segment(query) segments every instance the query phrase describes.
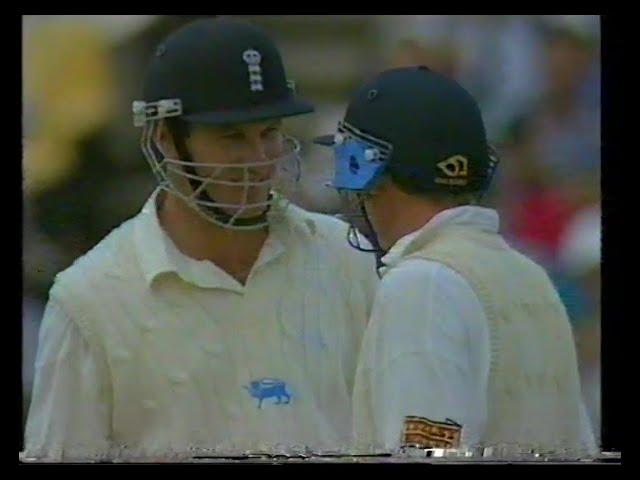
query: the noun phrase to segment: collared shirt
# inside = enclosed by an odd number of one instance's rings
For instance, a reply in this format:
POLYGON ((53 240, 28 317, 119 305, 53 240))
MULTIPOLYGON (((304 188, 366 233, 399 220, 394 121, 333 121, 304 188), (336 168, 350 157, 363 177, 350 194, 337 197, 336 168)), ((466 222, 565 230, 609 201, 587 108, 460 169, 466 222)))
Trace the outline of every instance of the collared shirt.
MULTIPOLYGON (((421 416, 437 422, 452 419, 462 425, 462 445, 473 445, 481 439, 487 420, 487 404, 490 358, 489 325, 481 303, 469 284, 460 274, 440 263, 423 259, 406 259, 408 255, 424 246, 439 229, 453 225, 495 232, 499 230, 499 217, 495 210, 473 206, 464 206, 443 211, 435 216, 420 229, 401 238, 382 259, 385 265, 365 336, 357 370, 354 394, 354 429, 359 446, 367 450, 396 450, 400 445, 404 416, 421 416)), ((588 438, 592 434, 582 405, 584 435, 588 438)))
MULTIPOLYGON (((219 289, 236 292, 241 294, 247 290, 254 274, 268 263, 284 253, 288 232, 284 230, 282 222, 272 222, 270 234, 264 242, 258 258, 252 268, 247 282, 243 285, 232 276, 209 260, 196 260, 181 253, 163 229, 158 220, 156 208, 157 193, 145 204, 140 215, 140 221, 136 227, 134 234, 134 238, 140 264, 147 283, 151 287, 155 279, 162 274, 174 272, 183 280, 188 283, 202 288, 219 289)), ((296 231, 301 240, 309 235, 309 227, 307 223, 301 222, 295 225, 296 231)))
MULTIPOLYGON (((155 193, 137 216, 111 235, 129 236, 147 288, 176 300, 175 318, 189 319, 189 336, 199 340, 197 346, 176 338, 175 349, 189 349, 188 356, 201 347, 207 359, 206 367, 211 388, 204 384, 191 385, 186 367, 178 363, 170 374, 185 384, 185 398, 198 398, 196 404, 173 405, 182 422, 198 431, 200 438, 188 440, 210 446, 243 449, 277 445, 317 445, 343 447, 350 438, 351 396, 356 359, 377 281, 373 257, 351 249, 345 241, 347 225, 327 216, 309 213, 291 205, 286 211, 286 221, 272 221, 268 237, 244 286, 211 262, 193 260, 180 252, 158 223, 155 193), (280 396, 262 395, 275 382, 280 382, 280 396), (203 415, 200 405, 210 405, 203 415)), ((55 460, 74 457, 64 446, 79 443, 92 446, 99 452, 111 442, 113 406, 110 402, 110 376, 104 355, 93 349, 64 305, 51 298, 47 306, 40 333, 34 389, 25 436, 26 456, 37 456, 55 460)), ((169 425, 156 424, 153 431, 171 438, 169 425)), ((118 315, 119 305, 113 304, 113 316, 118 315)), ((139 399, 152 405, 154 399, 139 399)), ((145 315, 143 305, 137 315, 145 315)), ((90 252, 84 260, 91 261, 90 252)))

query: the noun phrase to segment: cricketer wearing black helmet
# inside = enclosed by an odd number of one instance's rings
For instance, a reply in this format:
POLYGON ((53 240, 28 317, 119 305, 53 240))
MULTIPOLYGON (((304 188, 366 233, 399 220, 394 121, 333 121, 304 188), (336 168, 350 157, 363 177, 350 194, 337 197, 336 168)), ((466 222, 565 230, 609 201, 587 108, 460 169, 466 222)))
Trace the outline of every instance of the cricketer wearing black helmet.
MULTIPOLYGON (((422 66, 385 71, 361 87, 354 95, 336 133, 316 140, 333 148, 335 165, 333 187, 354 197, 376 233, 382 276, 360 354, 354 392, 354 425, 358 450, 394 451, 402 447, 437 448, 493 447, 497 456, 531 450, 566 454, 594 452, 593 437, 581 398, 575 350, 570 325, 563 304, 543 269, 510 247, 499 234, 499 213, 479 205, 497 166, 496 154, 488 145, 480 109, 471 95, 455 82, 422 66)), ((355 233, 349 242, 358 245, 355 233)))
POLYGON ((122 459, 186 459, 195 456, 239 455, 253 452, 289 454, 343 450, 351 443, 351 396, 358 351, 377 279, 373 259, 348 247, 343 240, 349 226, 328 216, 307 212, 287 202, 286 194, 299 177, 299 144, 284 133, 283 118, 311 112, 314 108, 292 91, 276 46, 260 28, 237 21, 207 18, 188 24, 168 37, 155 51, 144 84, 143 99, 133 102, 134 124, 142 128, 141 148, 160 184, 138 216, 124 223, 56 279, 42 324, 34 391, 26 432, 24 458, 51 460, 122 459))

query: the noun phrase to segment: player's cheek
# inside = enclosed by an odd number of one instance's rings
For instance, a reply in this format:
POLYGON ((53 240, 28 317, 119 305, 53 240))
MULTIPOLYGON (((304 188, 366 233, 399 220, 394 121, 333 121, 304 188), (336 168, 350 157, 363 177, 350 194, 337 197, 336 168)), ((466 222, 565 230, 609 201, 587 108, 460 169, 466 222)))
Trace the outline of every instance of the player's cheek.
POLYGON ((379 226, 384 220, 380 218, 383 214, 380 210, 378 203, 375 196, 367 196, 362 199, 368 217, 374 228, 374 229, 379 230, 379 226))

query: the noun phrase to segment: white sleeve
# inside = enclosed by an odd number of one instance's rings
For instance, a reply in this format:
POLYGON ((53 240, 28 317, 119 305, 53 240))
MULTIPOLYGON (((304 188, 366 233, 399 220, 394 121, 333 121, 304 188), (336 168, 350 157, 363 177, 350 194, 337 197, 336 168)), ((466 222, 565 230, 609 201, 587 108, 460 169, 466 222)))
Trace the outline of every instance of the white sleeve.
POLYGON ((472 445, 480 440, 486 423, 487 411, 487 391, 490 357, 488 324, 480 302, 468 283, 458 274, 440 263, 417 260, 398 266, 384 277, 377 295, 370 323, 372 330, 363 359, 368 364, 370 392, 376 444, 392 450, 399 446, 404 416, 422 416, 434 421, 453 420, 462 425, 462 445, 472 445))
POLYGON ((46 308, 40 329, 38 349, 36 356, 34 384, 25 433, 25 450, 21 454, 22 458, 49 461, 63 461, 77 459, 87 460, 96 459, 108 454, 111 417, 110 394, 106 363, 91 350, 76 324, 54 300, 50 300, 46 308))

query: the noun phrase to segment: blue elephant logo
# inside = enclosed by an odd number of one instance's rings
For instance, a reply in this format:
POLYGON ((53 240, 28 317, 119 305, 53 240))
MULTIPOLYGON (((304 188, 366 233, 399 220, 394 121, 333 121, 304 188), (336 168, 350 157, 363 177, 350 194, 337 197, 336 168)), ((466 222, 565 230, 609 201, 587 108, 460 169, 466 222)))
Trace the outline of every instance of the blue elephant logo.
POLYGON ((273 398, 278 400, 274 403, 277 405, 290 403, 291 396, 286 389, 286 383, 281 380, 273 378, 262 378, 262 379, 251 381, 248 386, 244 384, 243 388, 247 390, 252 397, 258 399, 258 408, 260 408, 264 399, 273 398))

